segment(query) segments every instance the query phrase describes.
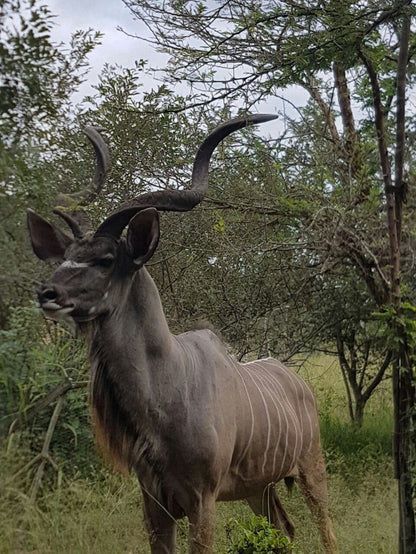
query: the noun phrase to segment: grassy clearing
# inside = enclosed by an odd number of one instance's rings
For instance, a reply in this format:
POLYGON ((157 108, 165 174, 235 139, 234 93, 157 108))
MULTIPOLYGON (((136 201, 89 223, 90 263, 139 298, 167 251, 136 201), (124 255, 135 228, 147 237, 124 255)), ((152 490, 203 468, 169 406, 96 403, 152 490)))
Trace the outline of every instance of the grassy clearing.
MULTIPOLYGON (((89 483, 84 480, 75 480, 58 490, 45 495, 38 506, 31 506, 28 501, 19 491, 8 488, 7 494, 8 502, 2 502, 0 517, 1 553, 83 554, 150 553, 141 516, 141 497, 135 479, 127 480, 104 471, 97 482, 89 483)), ((341 553, 373 554, 397 552, 397 519, 395 483, 389 477, 370 474, 361 479, 360 488, 351 487, 341 475, 329 475, 331 508, 341 553)), ((296 525, 298 550, 304 554, 321 553, 319 537, 299 491, 295 489, 291 497, 282 488, 281 499, 296 525)), ((251 513, 245 502, 218 504, 215 553, 224 554, 227 545, 226 526, 230 518, 248 519, 251 513)), ((187 552, 187 522, 179 522, 178 553, 187 552)))
MULTIPOLYGON (((29 489, 30 481, 27 476, 15 482, 8 482, 12 474, 27 461, 28 457, 16 443, 0 455, 1 474, 0 479, 0 554, 114 554, 123 553, 148 554, 149 550, 141 514, 141 496, 135 479, 125 479, 105 469, 98 470, 91 479, 77 477, 69 479, 48 470, 46 482, 50 485, 34 507, 25 495, 29 489)), ((320 405, 322 435, 327 463, 331 509, 341 554, 370 554, 393 553, 397 551, 397 509, 396 484, 392 477, 390 448, 391 438, 391 408, 388 391, 380 391, 371 404, 362 429, 350 425, 343 397, 342 383, 333 360, 318 358, 314 363, 304 367, 300 373, 314 386, 320 405)), ((296 546, 299 553, 310 554, 322 552, 317 531, 299 491, 295 488, 291 498, 283 486, 280 491, 281 500, 294 522, 297 534, 296 546)), ((218 504, 215 553, 225 554, 227 546, 227 524, 231 518, 248 519, 251 513, 246 504, 239 502, 218 504)), ((178 554, 187 553, 187 523, 183 521, 178 525, 178 554)))

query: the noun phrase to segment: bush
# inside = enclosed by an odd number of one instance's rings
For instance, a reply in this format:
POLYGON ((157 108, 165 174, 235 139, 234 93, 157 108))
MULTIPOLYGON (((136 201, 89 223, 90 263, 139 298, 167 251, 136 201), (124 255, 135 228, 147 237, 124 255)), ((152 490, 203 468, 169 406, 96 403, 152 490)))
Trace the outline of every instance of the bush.
MULTIPOLYGON (((32 303, 27 306, 21 306, 10 308, 9 328, 0 331, 0 437, 5 439, 11 428, 15 436, 8 439, 19 443, 31 452, 33 457, 41 451, 48 426, 56 401, 42 405, 42 401, 52 391, 65 381, 71 381, 76 388, 66 393, 64 405, 55 429, 50 448, 50 454, 66 477, 77 475, 88 477, 94 473, 94 466, 101 463, 96 455, 89 418, 89 412, 87 400, 87 388, 88 374, 85 349, 83 343, 73 338, 72 334, 65 328, 45 319, 40 310, 32 303)), ((48 467, 43 480, 43 484, 55 485, 56 473, 48 467)), ((24 460, 16 461, 18 465, 24 465, 24 460)))
POLYGON ((228 523, 227 530, 227 535, 231 544, 227 550, 227 554, 285 554, 293 552, 293 545, 288 538, 270 524, 266 517, 252 516, 248 523, 243 523, 233 519, 228 523))

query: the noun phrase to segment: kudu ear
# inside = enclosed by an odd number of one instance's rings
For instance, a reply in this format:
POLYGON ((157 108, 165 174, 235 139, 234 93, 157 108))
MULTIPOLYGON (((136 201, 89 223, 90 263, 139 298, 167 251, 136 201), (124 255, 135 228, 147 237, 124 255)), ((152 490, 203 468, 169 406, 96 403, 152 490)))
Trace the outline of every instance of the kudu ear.
POLYGON ((158 244, 160 234, 159 219, 158 211, 154 208, 148 208, 138 212, 130 221, 127 230, 127 246, 128 252, 132 258, 134 263, 138 268, 142 266, 151 258, 155 251, 158 244))
POLYGON ((53 260, 58 261, 63 259, 66 248, 72 243, 72 239, 64 233, 31 210, 28 210, 27 217, 27 222, 31 240, 32 247, 35 254, 42 260, 53 260))

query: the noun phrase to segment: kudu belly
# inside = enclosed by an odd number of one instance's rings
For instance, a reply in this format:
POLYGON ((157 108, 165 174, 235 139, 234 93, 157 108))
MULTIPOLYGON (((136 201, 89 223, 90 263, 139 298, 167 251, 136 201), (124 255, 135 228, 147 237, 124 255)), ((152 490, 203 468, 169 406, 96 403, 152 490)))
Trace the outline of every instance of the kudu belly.
POLYGON ((220 484, 218 500, 233 500, 242 499, 254 494, 261 488, 271 483, 276 483, 294 472, 299 458, 304 450, 305 440, 310 438, 302 432, 301 423, 296 419, 287 417, 282 420, 278 418, 260 422, 254 425, 253 433, 249 432, 244 441, 240 437, 236 444, 228 471, 223 476, 220 484))

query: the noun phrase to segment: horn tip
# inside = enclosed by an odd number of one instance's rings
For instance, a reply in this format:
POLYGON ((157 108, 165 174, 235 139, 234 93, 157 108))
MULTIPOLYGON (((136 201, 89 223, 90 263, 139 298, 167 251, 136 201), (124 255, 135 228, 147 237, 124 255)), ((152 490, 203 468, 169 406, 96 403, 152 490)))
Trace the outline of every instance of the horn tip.
POLYGON ((250 116, 249 116, 253 123, 261 123, 278 119, 279 116, 276 114, 254 114, 250 116))

